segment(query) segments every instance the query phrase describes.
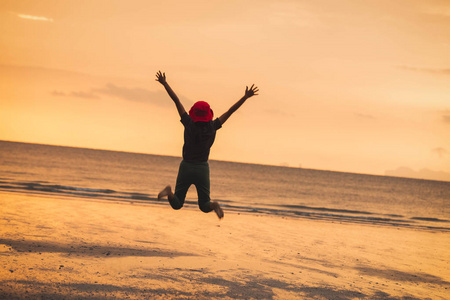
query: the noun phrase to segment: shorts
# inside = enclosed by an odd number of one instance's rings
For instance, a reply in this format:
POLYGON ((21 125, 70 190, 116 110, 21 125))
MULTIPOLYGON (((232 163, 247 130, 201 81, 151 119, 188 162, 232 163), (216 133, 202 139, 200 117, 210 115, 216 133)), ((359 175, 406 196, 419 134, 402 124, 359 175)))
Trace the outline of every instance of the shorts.
POLYGON ((194 184, 196 188, 198 196, 198 203, 200 210, 206 213, 212 211, 210 204, 210 181, 209 162, 189 162, 183 160, 180 164, 175 188, 174 199, 169 202, 173 209, 180 209, 184 204, 187 192, 191 185, 194 184))

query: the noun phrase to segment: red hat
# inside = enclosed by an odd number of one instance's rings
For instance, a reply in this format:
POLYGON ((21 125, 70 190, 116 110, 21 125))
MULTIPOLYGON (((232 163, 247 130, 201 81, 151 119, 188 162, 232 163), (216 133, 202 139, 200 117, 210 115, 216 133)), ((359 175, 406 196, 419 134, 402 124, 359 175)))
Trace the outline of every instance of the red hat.
POLYGON ((196 122, 200 121, 204 122, 208 122, 212 120, 213 118, 213 112, 210 107, 208 103, 204 101, 197 101, 192 107, 189 112, 189 114, 193 121, 196 122))

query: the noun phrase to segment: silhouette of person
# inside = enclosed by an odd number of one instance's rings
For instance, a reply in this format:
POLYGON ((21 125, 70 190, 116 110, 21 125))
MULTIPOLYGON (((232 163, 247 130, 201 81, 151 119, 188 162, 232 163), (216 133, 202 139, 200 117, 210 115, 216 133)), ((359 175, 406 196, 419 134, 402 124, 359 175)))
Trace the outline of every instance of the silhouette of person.
POLYGON ((156 80, 164 86, 168 94, 175 104, 181 118, 181 122, 184 126, 183 160, 180 164, 174 194, 170 185, 166 186, 158 195, 158 200, 166 196, 172 208, 177 210, 183 207, 187 191, 192 184, 196 186, 198 197, 198 203, 200 210, 206 213, 210 212, 214 210, 220 220, 225 215, 218 202, 210 200, 210 179, 208 158, 209 160, 210 149, 214 142, 216 133, 234 112, 249 98, 257 94, 259 90, 254 84, 249 88, 247 86, 243 97, 239 100, 227 111, 218 118, 213 121, 213 111, 207 102, 201 101, 196 102, 189 111, 189 115, 185 110, 179 99, 167 82, 165 74, 158 70, 156 76, 156 80))

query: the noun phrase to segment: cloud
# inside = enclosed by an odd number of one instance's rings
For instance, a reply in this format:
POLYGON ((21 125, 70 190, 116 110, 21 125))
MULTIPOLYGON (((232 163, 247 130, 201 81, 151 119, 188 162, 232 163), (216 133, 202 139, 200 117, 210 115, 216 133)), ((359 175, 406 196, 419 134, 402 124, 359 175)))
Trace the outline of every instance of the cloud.
POLYGON ((62 97, 67 96, 67 94, 63 92, 54 90, 54 91, 51 92, 52 95, 58 97, 62 97))
POLYGON ((17 14, 18 17, 24 19, 36 21, 53 22, 55 21, 51 18, 49 18, 41 16, 35 16, 23 14, 17 14))
POLYGON ((440 75, 443 75, 450 76, 450 68, 421 68, 405 66, 399 66, 400 69, 416 72, 429 73, 440 75))
POLYGON ((443 115, 442 118, 444 122, 450 124, 450 114, 446 114, 448 115, 443 115))
POLYGON ((155 98, 155 96, 161 96, 161 92, 155 92, 142 88, 137 87, 133 88, 121 87, 111 83, 109 83, 103 88, 93 90, 96 92, 107 95, 112 96, 126 100, 141 102, 147 102, 155 98))
POLYGON ((77 92, 72 92, 71 95, 75 97, 91 99, 97 99, 100 97, 95 94, 91 92, 84 92, 81 91, 77 92))
POLYGON ((54 96, 59 97, 75 97, 89 99, 96 99, 100 98, 100 97, 91 91, 87 92, 79 91, 78 92, 74 91, 67 93, 60 91, 55 90, 50 93, 54 96))
POLYGON ((450 124, 450 110, 442 110, 438 112, 441 118, 442 122, 449 124, 450 124))
POLYGON ((375 119, 375 117, 373 115, 362 113, 355 112, 354 115, 360 118, 369 119, 375 119))
MULTIPOLYGON (((153 91, 138 87, 132 87, 132 88, 120 86, 109 82, 104 88, 94 88, 87 91, 76 91, 66 92, 55 90, 50 93, 56 97, 73 97, 89 99, 98 99, 102 96, 106 96, 113 97, 129 101, 145 103, 151 103, 156 105, 166 107, 174 105, 168 95, 163 91, 153 91)), ((187 99, 183 99, 182 103, 187 106, 192 105, 192 101, 187 99)))
POLYGON ((428 169, 425 168, 418 171, 416 171, 410 168, 406 167, 400 167, 394 170, 386 170, 385 173, 386 176, 404 177, 411 178, 424 179, 433 180, 446 181, 450 181, 450 173, 441 171, 435 171, 428 169))
POLYGON ((438 147, 431 150, 431 151, 436 154, 441 158, 443 158, 448 152, 447 150, 441 147, 438 147))
MULTIPOLYGON (((164 90, 157 91, 153 91, 146 89, 138 87, 129 88, 120 86, 110 83, 108 83, 104 88, 92 90, 98 93, 106 95, 111 96, 125 100, 137 102, 150 103, 160 106, 166 107, 174 105, 172 101, 164 90)), ((184 97, 180 97, 181 101, 186 108, 191 106, 194 102, 184 97)))

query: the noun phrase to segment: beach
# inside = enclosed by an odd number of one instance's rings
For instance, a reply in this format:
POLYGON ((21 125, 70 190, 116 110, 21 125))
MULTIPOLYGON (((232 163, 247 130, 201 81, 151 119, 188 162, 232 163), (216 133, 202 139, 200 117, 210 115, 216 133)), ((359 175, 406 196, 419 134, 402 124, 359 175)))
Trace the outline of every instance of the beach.
POLYGON ((450 294, 450 234, 444 231, 295 218, 274 215, 225 212, 225 218, 220 222, 213 213, 205 214, 192 205, 177 211, 161 205, 67 198, 53 196, 6 193, 0 193, 1 228, 0 239, 0 299, 209 299, 213 298, 230 299, 448 299, 450 294))

